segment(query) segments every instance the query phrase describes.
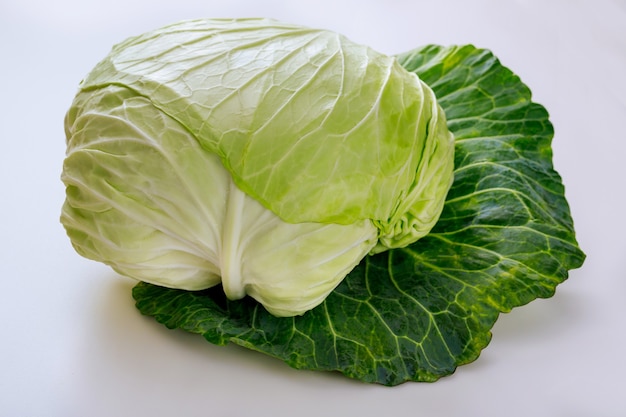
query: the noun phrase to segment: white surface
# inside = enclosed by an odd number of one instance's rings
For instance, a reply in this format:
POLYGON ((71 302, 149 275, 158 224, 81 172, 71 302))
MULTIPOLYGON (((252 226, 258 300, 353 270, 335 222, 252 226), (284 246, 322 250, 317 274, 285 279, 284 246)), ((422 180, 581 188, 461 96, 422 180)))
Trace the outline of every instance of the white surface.
POLYGON ((0 416, 292 416, 379 415, 454 416, 518 416, 617 417, 626 415, 624 375, 626 263, 625 189, 626 139, 623 126, 626 115, 626 2, 622 0, 412 1, 183 1, 111 0, 94 2, 13 0, 0 2, 0 179, 1 183, 0 228, 2 342, 0 346, 0 416), (64 151, 63 117, 80 79, 107 53, 111 45, 129 36, 181 19, 207 16, 265 16, 307 25, 332 29, 386 53, 398 53, 426 43, 471 43, 491 49, 532 88, 535 100, 548 108, 557 132, 554 140, 555 166, 563 177, 581 245, 589 256, 583 269, 574 271, 551 300, 539 300, 499 318, 492 341, 479 360, 434 384, 408 383, 394 388, 366 385, 332 374, 292 370, 280 362, 234 346, 215 347, 192 335, 168 330, 135 310, 130 292, 132 283, 74 253, 58 221, 64 190, 59 178, 64 151))

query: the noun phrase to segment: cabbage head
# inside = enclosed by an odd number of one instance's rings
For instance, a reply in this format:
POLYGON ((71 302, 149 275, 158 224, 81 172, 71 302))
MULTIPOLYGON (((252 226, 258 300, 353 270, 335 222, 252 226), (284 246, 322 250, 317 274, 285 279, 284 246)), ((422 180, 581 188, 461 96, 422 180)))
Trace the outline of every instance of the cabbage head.
POLYGON ((366 255, 408 245, 427 234, 437 221, 453 176, 453 138, 432 90, 393 58, 354 43, 335 33, 260 19, 204 19, 178 23, 129 39, 115 46, 82 82, 65 119, 67 150, 62 176, 67 195, 60 218, 76 251, 85 257, 105 263, 124 276, 167 287, 196 291, 221 284, 228 299, 252 296, 275 316, 299 315, 319 304, 366 255))

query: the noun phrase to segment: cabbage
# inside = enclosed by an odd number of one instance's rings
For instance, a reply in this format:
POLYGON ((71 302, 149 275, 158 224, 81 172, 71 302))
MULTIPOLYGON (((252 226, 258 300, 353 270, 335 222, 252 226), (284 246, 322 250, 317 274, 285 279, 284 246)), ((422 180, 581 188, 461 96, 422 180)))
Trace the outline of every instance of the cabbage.
POLYGON ((298 316, 320 304, 366 255, 404 247, 427 235, 439 218, 453 178, 454 140, 432 90, 413 73, 403 68, 398 60, 354 43, 335 33, 260 19, 224 20, 206 19, 178 23, 118 43, 83 81, 66 117, 67 154, 62 175, 67 194, 60 218, 78 254, 107 264, 121 274, 148 283, 175 289, 200 290, 219 285, 230 300, 251 296, 275 316, 298 316))

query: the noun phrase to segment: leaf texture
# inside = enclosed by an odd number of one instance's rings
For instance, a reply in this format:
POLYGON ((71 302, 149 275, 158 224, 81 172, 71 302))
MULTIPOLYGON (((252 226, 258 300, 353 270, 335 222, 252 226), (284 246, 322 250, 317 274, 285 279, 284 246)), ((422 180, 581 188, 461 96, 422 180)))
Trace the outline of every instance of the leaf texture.
POLYGON ((582 266, 585 256, 577 244, 572 220, 561 179, 553 169, 551 145, 553 129, 545 109, 531 100, 530 90, 490 52, 470 45, 447 47, 430 45, 398 56, 398 60, 405 69, 415 73, 432 88, 447 116, 449 129, 455 134, 455 179, 438 222, 430 234, 412 245, 365 258, 321 305, 299 317, 275 318, 252 300, 228 301, 219 287, 200 292, 181 291, 140 283, 132 290, 138 309, 167 326, 200 334, 209 342, 221 345, 231 342, 279 358, 294 368, 333 371, 367 382, 393 386, 408 381, 434 381, 455 371, 458 366, 475 360, 491 338, 491 329, 499 314, 536 299, 552 296, 557 285, 566 279, 569 270, 582 266))

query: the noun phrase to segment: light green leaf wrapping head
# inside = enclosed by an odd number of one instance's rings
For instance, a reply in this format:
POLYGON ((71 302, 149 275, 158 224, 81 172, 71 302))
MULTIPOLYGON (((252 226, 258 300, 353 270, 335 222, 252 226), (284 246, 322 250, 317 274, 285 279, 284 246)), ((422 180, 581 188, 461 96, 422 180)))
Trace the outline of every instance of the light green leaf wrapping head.
POLYGON ((123 275, 169 287, 196 290, 222 284, 229 299, 253 296, 276 316, 300 314, 319 304, 366 254, 408 245, 428 233, 438 218, 453 177, 453 139, 432 91, 412 73, 403 69, 395 59, 354 43, 332 32, 299 27, 262 19, 185 21, 122 42, 86 77, 66 117, 67 153, 62 175, 67 195, 61 219, 78 253, 110 265, 123 275))

